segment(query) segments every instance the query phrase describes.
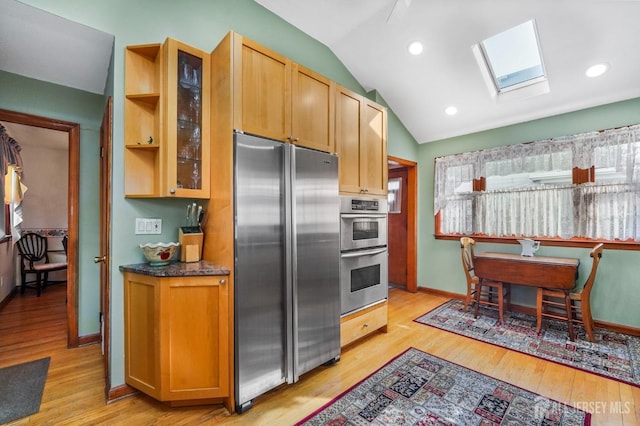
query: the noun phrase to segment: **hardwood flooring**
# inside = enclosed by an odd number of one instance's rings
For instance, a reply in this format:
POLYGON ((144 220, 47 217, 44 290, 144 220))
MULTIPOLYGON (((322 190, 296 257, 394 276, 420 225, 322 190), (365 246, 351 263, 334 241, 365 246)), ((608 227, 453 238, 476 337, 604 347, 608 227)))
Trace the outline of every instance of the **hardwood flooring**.
POLYGON ((40 299, 33 294, 17 295, 0 312, 0 368, 50 355, 51 361, 40 412, 30 417, 15 421, 11 425, 37 424, 54 425, 187 425, 210 424, 267 425, 290 425, 303 418, 383 365, 392 358, 411 346, 521 387, 593 413, 592 425, 640 425, 640 389, 587 373, 445 332, 416 323, 413 319, 444 302, 444 298, 423 293, 411 294, 399 289, 390 289, 389 320, 388 333, 376 333, 343 349, 341 360, 334 366, 322 366, 303 376, 298 383, 280 387, 256 399, 253 408, 243 415, 231 415, 221 406, 170 408, 142 394, 105 404, 103 364, 99 345, 66 349, 66 314, 64 286, 49 287, 40 299))

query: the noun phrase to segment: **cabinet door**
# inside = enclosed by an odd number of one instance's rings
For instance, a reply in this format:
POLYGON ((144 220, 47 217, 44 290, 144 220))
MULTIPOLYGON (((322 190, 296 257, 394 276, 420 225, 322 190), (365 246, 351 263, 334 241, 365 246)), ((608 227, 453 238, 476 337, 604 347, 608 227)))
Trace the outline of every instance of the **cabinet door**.
POLYGON ((363 106, 363 101, 362 96, 343 87, 338 87, 336 91, 336 119, 335 123, 336 143, 336 148, 339 158, 339 189, 341 192, 360 193, 362 188, 361 181, 361 159, 360 150, 362 126, 361 121, 363 106))
POLYGON ((202 277, 184 277, 164 279, 160 310, 162 317, 159 329, 162 350, 160 364, 162 373, 162 400, 186 400, 225 397, 229 395, 228 296, 228 276, 204 276, 202 277))
POLYGON ((210 82, 210 56, 202 51, 173 39, 167 39, 164 46, 166 59, 165 80, 166 95, 165 99, 164 140, 164 156, 160 166, 162 178, 162 196, 172 196, 190 198, 210 198, 210 144, 209 140, 210 82))
POLYGON ((298 145, 331 153, 335 153, 334 134, 334 109, 335 83, 328 79, 300 65, 294 63, 292 67, 292 130, 293 142, 298 145))
POLYGON ((364 118, 363 122, 364 126, 362 133, 363 137, 360 148, 361 150, 361 180, 363 189, 366 194, 379 195, 387 195, 387 178, 388 174, 387 155, 387 112, 385 108, 365 98, 364 101, 364 118))
POLYGON ((160 348, 156 333, 156 325, 159 321, 158 314, 158 309, 160 297, 160 289, 158 285, 158 278, 138 274, 124 273, 124 315, 125 379, 126 383, 159 400, 161 392, 159 356, 160 348))
POLYGON ((291 61, 285 57, 274 52, 248 39, 238 36, 236 40, 234 56, 235 73, 234 78, 234 127, 244 132, 282 141, 288 141, 291 136, 291 61))

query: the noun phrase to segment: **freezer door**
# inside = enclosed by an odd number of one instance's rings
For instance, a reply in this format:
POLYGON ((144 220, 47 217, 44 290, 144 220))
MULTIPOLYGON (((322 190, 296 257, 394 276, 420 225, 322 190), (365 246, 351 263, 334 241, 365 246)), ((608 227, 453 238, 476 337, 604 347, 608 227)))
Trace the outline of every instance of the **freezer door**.
POLYGON ((235 134, 235 220, 236 224, 235 301, 235 366, 236 404, 240 406, 272 388, 286 381, 286 369, 285 348, 286 343, 285 292, 285 261, 284 166, 283 143, 242 134, 235 134))
POLYGON ((302 374, 324 363, 340 356, 340 304, 339 270, 340 255, 338 177, 338 160, 336 156, 303 148, 291 146, 293 175, 291 181, 293 197, 292 208, 293 250, 293 292, 294 304, 293 311, 294 333, 294 382, 302 374))

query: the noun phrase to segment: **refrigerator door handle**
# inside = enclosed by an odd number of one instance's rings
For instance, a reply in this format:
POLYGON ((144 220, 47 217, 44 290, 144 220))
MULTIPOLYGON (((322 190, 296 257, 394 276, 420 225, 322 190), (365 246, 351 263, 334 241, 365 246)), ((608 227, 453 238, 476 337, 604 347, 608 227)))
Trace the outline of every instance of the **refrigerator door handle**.
POLYGON ((290 144, 284 144, 284 154, 285 158, 284 165, 285 205, 285 230, 286 260, 285 264, 286 272, 286 293, 285 324, 287 324, 286 335, 286 382, 290 384, 298 381, 297 364, 298 360, 297 347, 298 344, 297 339, 298 328, 297 317, 297 258, 296 241, 297 237, 296 232, 295 210, 296 206, 293 172, 295 169, 295 152, 290 144))
POLYGON ((385 246, 384 248, 375 249, 371 250, 364 250, 352 252, 345 253, 341 253, 341 258, 352 258, 366 256, 379 254, 384 252, 388 250, 385 246))

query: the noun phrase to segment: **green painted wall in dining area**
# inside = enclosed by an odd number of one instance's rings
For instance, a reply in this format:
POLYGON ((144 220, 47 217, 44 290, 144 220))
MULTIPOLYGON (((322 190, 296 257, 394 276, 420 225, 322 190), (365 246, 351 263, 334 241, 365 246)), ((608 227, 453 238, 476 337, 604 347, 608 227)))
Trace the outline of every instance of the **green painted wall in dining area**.
MULTIPOLYGON (((590 131, 640 123, 640 98, 625 101, 500 128, 420 145, 419 152, 419 201, 418 278, 419 286, 455 293, 466 293, 466 282, 461 266, 459 241, 436 240, 434 236, 433 183, 435 158, 446 155, 590 131)), ((592 312, 596 320, 628 326, 640 329, 640 312, 637 308, 640 299, 638 295, 640 251, 605 250, 599 268, 596 284, 592 293, 592 312)), ((583 283, 590 271, 591 261, 588 248, 550 247, 543 244, 537 254, 543 256, 571 257, 580 259, 579 284, 583 283)), ((530 307, 535 306, 535 289, 514 285, 512 300, 516 304, 530 307)), ((516 244, 500 244, 478 243, 475 252, 496 251, 520 253, 520 246, 516 244)))

